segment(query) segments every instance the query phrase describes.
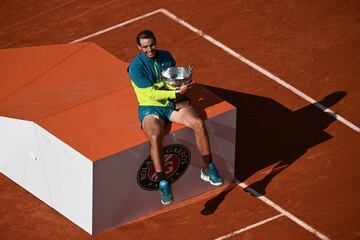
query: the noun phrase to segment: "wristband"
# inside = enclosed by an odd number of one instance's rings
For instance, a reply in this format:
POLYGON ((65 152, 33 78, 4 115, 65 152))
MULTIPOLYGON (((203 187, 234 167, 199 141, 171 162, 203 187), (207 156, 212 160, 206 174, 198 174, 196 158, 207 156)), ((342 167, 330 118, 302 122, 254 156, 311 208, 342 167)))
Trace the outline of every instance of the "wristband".
POLYGON ((179 97, 183 95, 181 94, 179 89, 177 89, 175 90, 176 96, 177 99, 179 97))

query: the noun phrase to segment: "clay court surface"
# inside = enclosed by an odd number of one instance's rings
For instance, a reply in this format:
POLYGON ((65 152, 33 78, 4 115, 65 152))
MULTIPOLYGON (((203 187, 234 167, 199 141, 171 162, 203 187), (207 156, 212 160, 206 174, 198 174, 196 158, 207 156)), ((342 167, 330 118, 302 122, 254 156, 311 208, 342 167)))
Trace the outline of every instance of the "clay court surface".
POLYGON ((137 53, 134 37, 142 29, 152 29, 158 37, 158 48, 171 50, 179 65, 195 65, 194 76, 195 80, 237 107, 237 130, 236 175, 238 183, 230 183, 190 200, 165 208, 160 212, 131 223, 108 230, 91 236, 4 176, 0 174, 0 239, 214 239, 218 238, 229 239, 360 239, 360 194, 358 190, 360 179, 360 82, 360 1, 352 1, 188 1, 76 1, 13 1, 8 0, 0 2, 0 49, 70 43, 74 41, 94 42, 123 61, 129 62, 137 53), (324 113, 321 106, 332 109, 324 113))

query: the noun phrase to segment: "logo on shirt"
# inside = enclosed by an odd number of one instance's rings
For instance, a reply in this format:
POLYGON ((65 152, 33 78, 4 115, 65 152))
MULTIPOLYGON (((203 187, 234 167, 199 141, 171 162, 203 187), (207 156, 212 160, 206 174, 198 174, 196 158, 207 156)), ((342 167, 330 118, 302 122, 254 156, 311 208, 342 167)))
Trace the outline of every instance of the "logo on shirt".
MULTIPOLYGON (((191 159, 191 155, 190 151, 186 146, 178 144, 172 144, 164 147, 164 156, 165 174, 168 180, 172 183, 176 181, 184 174, 190 163, 191 159)), ((151 191, 158 190, 159 182, 151 157, 149 155, 141 165, 138 170, 137 177, 137 181, 140 187, 145 190, 151 191)))

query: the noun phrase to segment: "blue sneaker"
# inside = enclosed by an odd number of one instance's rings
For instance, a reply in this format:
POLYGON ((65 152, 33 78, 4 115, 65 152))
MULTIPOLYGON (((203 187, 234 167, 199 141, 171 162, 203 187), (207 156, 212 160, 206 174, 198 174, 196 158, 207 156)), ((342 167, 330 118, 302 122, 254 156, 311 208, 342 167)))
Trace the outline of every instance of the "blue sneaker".
POLYGON ((222 185, 224 183, 224 179, 220 176, 219 175, 217 171, 216 167, 214 163, 210 163, 207 170, 205 170, 201 169, 201 179, 208 182, 213 185, 216 186, 222 185))
POLYGON ((163 205, 165 205, 169 204, 173 202, 173 195, 171 191, 171 185, 168 181, 164 180, 161 180, 159 184, 159 188, 161 195, 161 201, 163 205))

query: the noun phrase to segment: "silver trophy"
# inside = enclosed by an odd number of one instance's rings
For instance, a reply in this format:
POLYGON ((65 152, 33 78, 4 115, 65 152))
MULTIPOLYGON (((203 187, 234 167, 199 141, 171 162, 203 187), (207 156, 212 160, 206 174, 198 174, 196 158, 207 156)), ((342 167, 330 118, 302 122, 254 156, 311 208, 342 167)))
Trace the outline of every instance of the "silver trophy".
POLYGON ((188 66, 184 67, 170 67, 163 70, 161 74, 161 80, 165 82, 166 87, 169 89, 174 90, 180 87, 180 86, 189 84, 192 80, 192 75, 193 67, 191 66, 188 66))

